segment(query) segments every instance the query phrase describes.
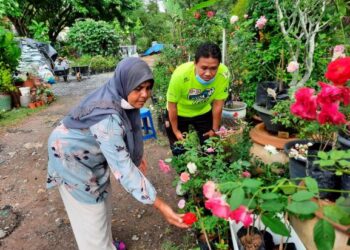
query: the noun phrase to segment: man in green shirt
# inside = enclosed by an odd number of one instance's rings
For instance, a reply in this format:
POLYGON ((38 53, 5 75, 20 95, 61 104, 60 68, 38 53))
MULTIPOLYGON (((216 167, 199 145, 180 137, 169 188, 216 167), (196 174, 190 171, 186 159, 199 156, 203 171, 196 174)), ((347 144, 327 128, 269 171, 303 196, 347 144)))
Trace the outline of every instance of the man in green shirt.
POLYGON ((174 155, 182 152, 175 152, 173 144, 177 141, 183 139, 183 132, 188 132, 189 125, 192 125, 198 134, 201 144, 209 137, 214 136, 220 125, 222 110, 225 100, 228 95, 229 72, 226 66, 221 63, 221 51, 217 44, 210 43, 204 43, 198 47, 195 56, 195 61, 185 63, 176 68, 171 78, 167 93, 167 104, 168 116, 170 123, 167 127, 167 132, 170 144, 174 155))

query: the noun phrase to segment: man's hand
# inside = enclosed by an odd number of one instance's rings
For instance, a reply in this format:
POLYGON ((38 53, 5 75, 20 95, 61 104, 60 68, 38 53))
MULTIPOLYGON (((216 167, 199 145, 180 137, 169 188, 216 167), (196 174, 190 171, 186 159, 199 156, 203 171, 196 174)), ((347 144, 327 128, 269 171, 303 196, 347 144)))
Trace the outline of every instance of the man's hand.
POLYGON ((216 133, 212 130, 210 130, 202 135, 205 137, 211 137, 216 136, 216 133))
POLYGON ((139 167, 139 170, 144 174, 142 175, 146 175, 147 167, 147 163, 145 159, 142 159, 141 163, 139 167))
POLYGON ((174 132, 174 134, 178 141, 179 140, 180 141, 184 139, 183 134, 182 135, 181 131, 178 130, 174 132))

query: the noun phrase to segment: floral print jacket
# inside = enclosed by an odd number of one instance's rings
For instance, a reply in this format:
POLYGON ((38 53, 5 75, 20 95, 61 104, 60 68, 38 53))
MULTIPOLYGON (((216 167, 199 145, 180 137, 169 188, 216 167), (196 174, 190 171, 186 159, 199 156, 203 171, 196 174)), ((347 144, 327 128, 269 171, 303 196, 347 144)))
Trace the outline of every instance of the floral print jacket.
POLYGON ((156 196, 156 192, 153 186, 134 164, 129 156, 124 139, 125 135, 124 127, 118 115, 113 114, 87 129, 67 129, 62 123, 54 129, 49 138, 48 145, 48 156, 49 154, 47 186, 49 188, 59 185, 64 184, 73 197, 79 201, 85 203, 94 204, 103 201, 108 194, 107 188, 110 184, 109 176, 111 172, 127 191, 133 195, 137 200, 145 204, 153 204, 156 196))

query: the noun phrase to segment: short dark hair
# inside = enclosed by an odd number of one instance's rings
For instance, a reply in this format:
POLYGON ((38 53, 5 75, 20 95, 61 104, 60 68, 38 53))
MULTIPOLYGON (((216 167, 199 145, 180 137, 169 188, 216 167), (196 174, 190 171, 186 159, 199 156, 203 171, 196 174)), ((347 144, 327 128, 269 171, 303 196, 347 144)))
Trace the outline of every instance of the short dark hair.
POLYGON ((197 49, 195 55, 195 63, 197 63, 201 57, 207 58, 211 58, 218 59, 220 63, 221 61, 221 57, 222 57, 220 48, 219 47, 217 44, 209 42, 204 42, 206 43, 202 43, 197 49))

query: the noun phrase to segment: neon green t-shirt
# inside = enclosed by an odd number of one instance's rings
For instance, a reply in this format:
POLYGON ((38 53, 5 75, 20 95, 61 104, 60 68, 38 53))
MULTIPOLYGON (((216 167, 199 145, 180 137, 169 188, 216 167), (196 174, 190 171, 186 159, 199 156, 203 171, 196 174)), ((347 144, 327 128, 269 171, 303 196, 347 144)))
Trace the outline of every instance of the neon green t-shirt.
POLYGON ((226 66, 222 64, 220 64, 214 81, 208 85, 204 85, 197 81, 195 74, 195 67, 194 62, 190 62, 179 65, 173 73, 169 85, 167 93, 167 101, 177 103, 178 116, 189 117, 195 117, 206 113, 211 110, 211 103, 215 100, 225 100, 228 95, 229 72, 226 66))

